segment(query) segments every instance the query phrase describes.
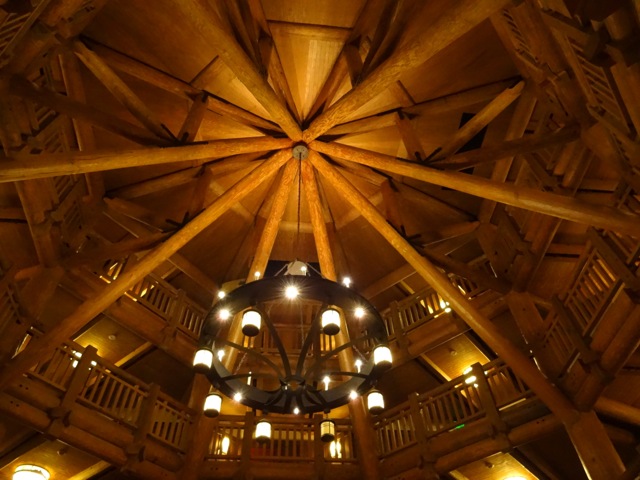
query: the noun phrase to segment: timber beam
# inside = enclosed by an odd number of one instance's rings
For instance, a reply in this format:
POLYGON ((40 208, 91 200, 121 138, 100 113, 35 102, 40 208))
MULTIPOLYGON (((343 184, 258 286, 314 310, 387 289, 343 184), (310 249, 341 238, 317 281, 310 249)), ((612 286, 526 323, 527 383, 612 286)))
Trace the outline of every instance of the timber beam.
POLYGON ((200 144, 160 148, 153 148, 104 151, 97 153, 79 153, 24 155, 17 155, 0 164, 0 183, 55 176, 77 174, 133 167, 225 157, 237 154, 286 148, 292 145, 292 141, 288 139, 277 139, 266 137, 254 137, 237 139, 208 141, 200 144))
POLYGON ((313 149, 325 154, 342 158, 374 168, 444 187, 509 205, 567 220, 640 237, 640 217, 608 206, 592 204, 570 197, 506 183, 502 183, 475 176, 457 172, 446 172, 415 164, 403 159, 337 144, 314 141, 309 145, 313 149))

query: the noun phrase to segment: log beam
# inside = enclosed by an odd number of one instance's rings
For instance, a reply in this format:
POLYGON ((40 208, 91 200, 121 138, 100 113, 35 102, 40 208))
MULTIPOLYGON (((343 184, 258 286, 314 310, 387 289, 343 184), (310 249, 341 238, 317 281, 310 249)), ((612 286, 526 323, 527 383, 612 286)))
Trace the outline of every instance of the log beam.
POLYGON ((28 348, 9 362, 0 374, 0 390, 2 390, 33 366, 37 359, 52 351, 58 345, 70 337, 124 294, 131 286, 150 273, 168 257, 175 253, 226 212, 230 206, 248 194, 284 164, 290 157, 290 152, 286 150, 277 153, 234 185, 199 215, 159 246, 152 250, 127 272, 105 287, 101 293, 80 305, 74 312, 63 320, 52 330, 41 337, 31 342, 28 348))
POLYGON ((291 159, 284 169, 276 190, 273 195, 273 199, 270 211, 256 249, 255 255, 251 264, 247 278, 247 283, 256 279, 256 272, 259 279, 263 276, 279 230, 279 225, 285 210, 291 189, 298 172, 298 163, 291 159))
POLYGON ((312 151, 309 158, 314 166, 343 196, 351 204, 359 210, 364 218, 406 259, 427 282, 431 285, 449 302, 451 306, 480 337, 502 358, 506 361, 552 411, 564 422, 570 423, 576 420, 578 414, 569 400, 539 372, 536 366, 469 302, 438 268, 422 256, 397 232, 386 221, 373 205, 353 186, 316 152, 312 151))
POLYGON ((302 138, 302 133, 298 124, 291 114, 277 96, 248 55, 244 51, 230 32, 224 25, 217 12, 205 1, 200 0, 194 4, 193 20, 216 48, 218 55, 263 106, 272 116, 275 121, 292 140, 297 141, 302 138))
POLYGON ((314 141, 309 146, 322 153, 342 158, 374 168, 401 175, 509 205, 567 220, 640 237, 640 223, 637 215, 630 214, 611 207, 588 203, 571 197, 550 193, 506 183, 502 183, 458 172, 445 172, 418 165, 389 156, 351 147, 314 141))
POLYGON ((225 157, 236 154, 279 149, 291 146, 292 142, 288 139, 276 139, 268 137, 254 137, 248 138, 210 141, 202 144, 171 147, 104 151, 97 153, 79 153, 24 155, 18 155, 3 162, 0 166, 0 183, 55 176, 77 174, 133 167, 225 157))
POLYGON ((403 73, 422 64, 501 8, 510 2, 504 0, 462 0, 449 6, 439 16, 428 23, 426 27, 422 28, 419 35, 403 44, 394 53, 352 90, 314 120, 304 134, 304 140, 308 142, 318 137, 335 125, 346 119, 361 106, 398 80, 403 73))
POLYGON ((516 84, 506 89, 484 107, 465 124, 441 147, 434 152, 435 159, 441 159, 453 154, 461 148, 501 113, 519 97, 523 90, 525 85, 525 81, 521 81, 516 84))
POLYGON ((118 76, 96 53, 91 50, 83 43, 79 41, 75 41, 72 46, 75 54, 94 75, 129 112, 144 126, 158 137, 170 140, 174 138, 169 130, 134 92, 118 76))

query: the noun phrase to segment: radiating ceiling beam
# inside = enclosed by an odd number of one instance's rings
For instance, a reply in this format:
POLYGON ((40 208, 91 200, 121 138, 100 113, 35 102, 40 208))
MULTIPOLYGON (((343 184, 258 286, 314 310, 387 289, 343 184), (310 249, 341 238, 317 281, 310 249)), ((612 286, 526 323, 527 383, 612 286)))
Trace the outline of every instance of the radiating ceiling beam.
POLYGON ((640 217, 608 206, 592 204, 574 198, 507 183, 502 183, 471 175, 457 172, 441 171, 398 159, 390 156, 338 144, 313 141, 309 147, 326 154, 343 158, 375 168, 455 190, 509 205, 567 220, 636 236, 640 236, 640 217))
POLYGON ((256 99, 272 116, 274 120, 292 140, 297 141, 302 138, 302 133, 298 124, 291 114, 277 96, 255 64, 240 46, 229 30, 225 26, 215 9, 205 0, 195 2, 192 18, 204 35, 211 41, 220 57, 236 76, 247 88, 256 99))
POLYGON ((152 250, 127 271, 122 274, 114 281, 106 286, 100 293, 81 304, 76 310, 60 322, 51 330, 40 337, 33 340, 25 350, 8 362, 0 373, 0 391, 4 390, 10 383, 16 380, 37 362, 51 352, 63 342, 70 338, 85 325, 111 305, 130 288, 155 269, 159 265, 185 245, 224 214, 231 206, 249 194, 266 179, 275 173, 291 156, 290 150, 281 150, 230 188, 200 214, 160 245, 152 250))
MULTIPOLYGON (((114 68, 156 87, 186 99, 192 99, 200 95, 203 91, 181 80, 98 43, 89 40, 92 49, 108 64, 114 68)), ((256 115, 221 99, 206 92, 209 96, 208 109, 222 115, 230 117, 236 122, 266 130, 274 130, 278 128, 275 124, 256 115)))
POLYGON ((397 81, 403 73, 422 64, 501 8, 510 2, 506 0, 460 0, 447 6, 440 15, 424 27, 416 37, 404 43, 386 60, 359 84, 314 120, 304 134, 304 140, 308 142, 318 137, 335 125, 348 118, 356 110, 397 81))
POLYGON ((322 273, 327 278, 336 281, 337 274, 330 245, 329 237, 326 226, 322 209, 322 205, 315 174, 313 168, 309 162, 305 161, 302 164, 302 182, 304 187, 309 214, 314 234, 314 239, 319 262, 322 273))
POLYGON ((160 138, 170 139, 174 138, 173 134, 147 106, 138 96, 96 53, 91 50, 81 41, 74 41, 72 45, 74 53, 105 87, 136 119, 150 131, 160 138))
POLYGON ((319 155, 312 151, 309 158, 314 167, 340 192, 346 201, 358 209, 375 230, 382 235, 397 252, 434 288, 450 303, 452 307, 465 321, 514 371, 562 421, 571 423, 577 419, 578 413, 566 396, 546 379, 529 358, 507 339, 497 327, 481 314, 435 265, 421 255, 394 229, 368 200, 333 167, 319 155))
POLYGON ((265 270, 278 234, 279 225, 284 213, 292 186, 298 173, 298 162, 292 159, 285 166, 281 177, 272 198, 271 208, 263 230, 252 262, 248 273, 247 282, 254 281, 256 272, 260 278, 264 276, 265 270))
POLYGON ((10 94, 29 100, 60 113, 67 115, 73 119, 82 121, 128 139, 142 145, 167 145, 171 142, 165 138, 159 138, 151 132, 144 128, 126 121, 114 115, 102 111, 73 99, 68 96, 59 94, 55 92, 39 88, 32 83, 21 77, 15 75, 7 78, 10 94))
POLYGON ((436 150, 434 157, 439 160, 455 153, 461 148, 492 121, 518 98, 524 89, 525 81, 521 81, 507 88, 486 105, 448 139, 446 143, 436 150))
POLYGON ((30 179, 111 170, 121 168, 135 167, 204 159, 220 158, 238 154, 279 149, 292 146, 291 140, 266 137, 254 137, 211 141, 197 144, 172 147, 118 150, 84 153, 45 154, 31 155, 18 155, 0 163, 0 182, 12 182, 30 179))

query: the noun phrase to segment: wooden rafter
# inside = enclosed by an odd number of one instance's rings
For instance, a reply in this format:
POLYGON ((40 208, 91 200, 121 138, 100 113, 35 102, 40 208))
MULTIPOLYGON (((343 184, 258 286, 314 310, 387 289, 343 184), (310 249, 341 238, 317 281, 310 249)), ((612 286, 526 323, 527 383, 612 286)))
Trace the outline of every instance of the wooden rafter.
POLYGON ((3 162, 0 168, 0 182, 8 182, 61 175, 67 175, 109 170, 121 168, 196 160, 226 157, 237 154, 279 149, 291 146, 292 142, 288 139, 276 139, 265 137, 211 141, 195 145, 178 146, 161 149, 152 148, 91 153, 25 155, 18 155, 9 162, 3 162))
POLYGON ((170 131, 124 81, 94 52, 83 43, 79 41, 73 42, 73 50, 76 55, 85 65, 112 94, 138 121, 159 138, 170 139, 174 138, 170 131))
POLYGON ((313 141, 310 147, 323 153, 340 157, 347 157, 349 160, 375 168, 445 187, 513 206, 584 224, 640 236, 640 223, 637 216, 611 207, 588 203, 574 198, 505 183, 500 183, 475 176, 456 172, 445 172, 400 161, 394 157, 336 144, 329 144, 313 141))

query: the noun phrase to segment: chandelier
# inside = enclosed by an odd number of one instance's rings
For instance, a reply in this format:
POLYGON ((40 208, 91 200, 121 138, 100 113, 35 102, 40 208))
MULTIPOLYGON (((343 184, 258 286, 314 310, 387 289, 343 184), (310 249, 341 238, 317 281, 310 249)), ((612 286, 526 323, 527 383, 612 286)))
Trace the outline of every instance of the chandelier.
MULTIPOLYGON (((239 403, 264 413, 294 414, 329 413, 332 409, 347 404, 351 399, 367 394, 369 410, 378 414, 384 407, 383 395, 372 389, 382 373, 391 367, 391 352, 387 344, 386 328, 381 316, 367 300, 350 287, 310 274, 311 268, 302 261, 288 263, 286 274, 248 282, 223 296, 207 315, 194 360, 195 371, 206 375, 214 389, 205 400, 205 414, 212 417, 219 414, 222 402, 221 393, 239 403)), ((256 438, 267 437, 270 430, 262 421, 257 425, 256 438)), ((331 441, 333 435, 328 431, 321 436, 326 441, 331 441)))

